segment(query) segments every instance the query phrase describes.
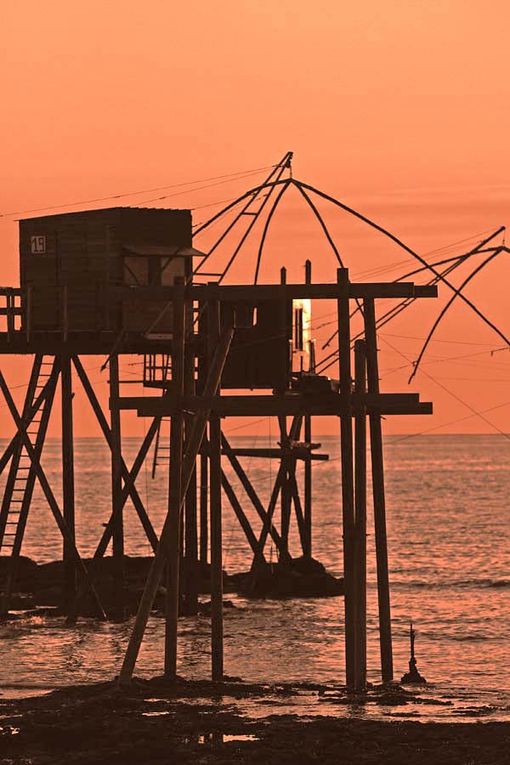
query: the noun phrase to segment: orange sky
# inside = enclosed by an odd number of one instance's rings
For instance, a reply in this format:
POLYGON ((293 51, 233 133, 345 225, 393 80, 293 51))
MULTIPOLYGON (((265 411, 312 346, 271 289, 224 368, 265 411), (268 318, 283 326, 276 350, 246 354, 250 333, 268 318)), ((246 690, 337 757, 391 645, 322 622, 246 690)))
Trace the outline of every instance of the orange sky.
MULTIPOLYGON (((290 148, 295 152, 294 175, 338 197, 395 231, 413 248, 424 253, 510 222, 508 167, 509 95, 507 32, 510 13, 507 2, 393 0, 347 3, 330 0, 248 0, 176 3, 153 0, 26 1, 0 4, 2 93, 0 212, 6 213, 79 200, 196 180, 272 164, 290 148)), ((477 410, 509 403, 510 361, 509 353, 488 354, 502 343, 458 305, 436 336, 445 342, 433 344, 415 388, 436 405, 434 418, 388 420, 386 432, 413 432, 457 420, 472 413, 441 386, 477 410)), ((335 265, 294 194, 285 206, 271 242, 276 263, 285 262, 296 271, 308 255, 316 259, 315 277, 332 278, 335 265)), ((323 207, 353 276, 407 257, 323 207)), ((415 309, 381 336, 381 370, 388 372, 412 359, 447 293, 444 288, 436 305, 415 309)), ((467 292, 510 335, 507 295, 510 271, 503 255, 467 292)), ((195 207, 234 197, 262 176, 171 197, 160 205, 195 207)), ((0 218, 1 284, 17 284, 17 225, 10 216, 0 218)), ((486 422, 475 418, 450 424, 436 432, 492 431, 486 422)), ((406 390, 407 369, 384 376, 384 390, 406 390)), ((500 428, 510 431, 510 404, 485 415, 500 428)), ((20 367, 5 359, 3 366, 12 385, 25 381, 20 367)), ((80 406, 77 419, 78 434, 96 432, 80 406)), ((87 360, 94 380, 101 380, 98 358, 87 360)), ((194 218, 201 221, 217 207, 196 210, 194 218)), ((153 195, 126 197, 125 204, 137 204, 153 195)), ((139 434, 139 423, 129 422, 125 431, 139 434)), ((329 308, 316 307, 317 324, 329 308)), ((376 278, 393 279, 399 273, 389 272, 376 278)))

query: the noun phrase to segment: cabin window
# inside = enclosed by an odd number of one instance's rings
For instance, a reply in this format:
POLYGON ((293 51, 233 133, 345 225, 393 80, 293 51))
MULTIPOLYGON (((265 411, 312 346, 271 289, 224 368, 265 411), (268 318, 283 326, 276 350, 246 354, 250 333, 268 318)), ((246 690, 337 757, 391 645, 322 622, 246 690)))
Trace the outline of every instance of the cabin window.
POLYGON ((294 349, 297 351, 302 351, 304 347, 303 340, 303 308, 299 307, 294 309, 294 349))

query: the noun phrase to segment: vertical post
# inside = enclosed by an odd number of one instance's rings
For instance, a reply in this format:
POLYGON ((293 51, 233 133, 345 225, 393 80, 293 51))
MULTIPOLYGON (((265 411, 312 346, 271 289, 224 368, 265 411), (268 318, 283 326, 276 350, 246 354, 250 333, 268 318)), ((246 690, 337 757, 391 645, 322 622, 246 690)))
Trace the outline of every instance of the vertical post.
POLYGON ((222 530, 221 483, 221 419, 214 414, 210 421, 209 441, 210 445, 210 517, 211 549, 211 638, 212 660, 212 679, 217 681, 223 679, 223 617, 222 530))
MULTIPOLYGON (((283 555, 284 560, 288 560, 289 556, 289 538, 291 511, 291 494, 289 480, 290 459, 286 455, 282 457, 281 507, 281 545, 282 543, 281 555, 283 555)), ((287 433, 286 416, 278 416, 280 431, 280 442, 282 450, 288 449, 289 444, 289 439, 287 433)))
POLYGON ((366 461, 366 407, 364 399, 366 391, 366 353, 364 341, 358 340, 355 344, 355 387, 356 399, 355 422, 355 582, 356 604, 356 667, 355 690, 364 690, 366 686, 366 474, 367 470, 366 461))
POLYGON ((176 279, 175 284, 181 288, 174 300, 173 307, 172 368, 172 386, 175 408, 171 415, 170 426, 170 449, 168 507, 168 532, 166 552, 167 562, 165 615, 165 657, 164 666, 165 676, 172 680, 176 679, 177 669, 177 637, 180 593, 179 576, 181 545, 181 531, 182 479, 184 417, 182 407, 182 398, 184 391, 185 314, 184 297, 184 285, 182 279, 176 279))
POLYGON ((63 492, 63 515, 69 535, 64 537, 63 546, 64 579, 63 588, 63 602, 64 612, 67 613, 76 595, 75 537, 75 496, 74 463, 73 414, 73 398, 71 356, 63 353, 60 360, 61 370, 61 415, 62 437, 62 470, 63 492))
POLYGON ((112 548, 114 563, 116 595, 116 601, 120 610, 124 610, 124 538, 122 492, 122 465, 121 442, 121 425, 119 401, 119 358, 117 354, 112 354, 109 360, 111 431, 111 475, 112 497, 112 517, 113 521, 112 548))
POLYGON ((202 571, 208 560, 208 473, 208 457, 204 448, 200 456, 200 538, 199 557, 202 571))
POLYGON ((340 417, 341 439, 342 516, 343 528, 343 551, 345 603, 345 648, 346 682, 348 688, 353 689, 355 682, 355 667, 356 663, 355 644, 355 633, 356 627, 353 561, 354 501, 353 472, 352 416, 351 387, 352 383, 351 370, 350 337, 349 275, 347 269, 337 269, 337 282, 340 289, 340 296, 337 302, 338 324, 340 392, 342 399, 342 413, 340 417))
MULTIPOLYGON (((393 663, 390 594, 387 538, 383 448, 381 418, 380 412, 372 407, 369 416, 371 461, 377 572, 378 601, 382 682, 391 682, 393 678, 393 663)), ((368 392, 375 395, 379 394, 379 383, 375 307, 373 299, 364 299, 365 336, 366 340, 368 392)))
MULTIPOLYGON (((208 474, 209 458, 206 446, 208 438, 204 438, 200 452, 200 487, 199 502, 200 528, 199 551, 200 569, 204 571, 208 561, 209 531, 208 507, 209 485, 208 474)), ((209 353, 211 349, 206 346, 198 356, 197 363, 198 369, 197 390, 198 394, 202 395, 210 363, 209 353)), ((208 316, 206 304, 199 301, 198 310, 198 332, 200 337, 205 337, 209 343, 208 326, 208 316)))
MULTIPOLYGON (((304 462, 304 543, 303 553, 305 557, 312 557, 312 459, 307 457, 304 462)), ((312 420, 311 415, 305 415, 304 420, 304 437, 305 443, 310 444, 312 440, 312 420)), ((312 265, 310 260, 305 261, 305 280, 306 284, 311 284, 312 278, 312 265)))
MULTIPOLYGON (((185 554, 184 563, 185 567, 183 595, 184 593, 183 612, 188 615, 196 615, 198 611, 198 581, 197 577, 198 569, 197 530, 197 471, 195 465, 185 500, 184 518, 185 554)), ((195 395, 195 358, 193 344, 185 335, 184 342, 184 391, 186 395, 195 395)), ((187 415, 185 419, 185 432, 187 441, 191 432, 193 420, 193 415, 187 415)), ((184 326, 192 331, 193 323, 192 313, 188 310, 184 326)))
MULTIPOLYGON (((209 425, 210 471, 210 530, 211 552, 211 640, 212 662, 212 680, 218 681, 223 679, 223 567, 222 544, 222 507, 221 484, 221 419, 217 414, 211 413, 209 425)), ((218 301, 209 301, 208 306, 208 335, 210 358, 218 340, 220 329, 220 307, 218 301)), ((218 388, 218 395, 221 389, 221 381, 218 388)))

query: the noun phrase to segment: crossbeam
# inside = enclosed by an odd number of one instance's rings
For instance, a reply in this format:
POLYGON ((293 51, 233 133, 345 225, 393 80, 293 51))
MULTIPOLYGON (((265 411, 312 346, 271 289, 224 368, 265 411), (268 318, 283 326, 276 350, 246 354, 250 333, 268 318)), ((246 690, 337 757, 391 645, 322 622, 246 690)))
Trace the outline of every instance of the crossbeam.
MULTIPOLYGON (((385 282, 377 283, 349 282, 344 285, 332 283, 300 284, 300 283, 245 285, 219 285, 215 284, 199 285, 188 285, 185 290, 186 300, 199 301, 239 302, 246 301, 309 299, 333 299, 348 298, 352 299, 367 298, 377 299, 416 298, 437 298, 437 287, 433 285, 417 285, 412 282, 385 282)), ((113 298, 132 297, 136 295, 136 299, 165 301, 172 302, 176 298, 178 291, 175 286, 141 286, 136 288, 120 286, 108 288, 108 294, 113 298)))
MULTIPOLYGON (((134 409, 141 417, 167 417, 180 408, 193 412, 208 410, 222 417, 231 416, 294 416, 300 414, 307 414, 319 416, 335 415, 340 416, 345 412, 348 404, 345 396, 335 393, 315 394, 311 396, 295 393, 283 396, 273 395, 225 395, 209 397, 201 396, 185 396, 179 400, 175 397, 121 397, 120 402, 121 409, 134 409)), ((418 394, 410 393, 380 393, 363 396, 363 402, 368 412, 375 411, 382 415, 432 414, 432 403, 420 402, 418 394)), ((354 395, 351 402, 358 403, 354 395)))

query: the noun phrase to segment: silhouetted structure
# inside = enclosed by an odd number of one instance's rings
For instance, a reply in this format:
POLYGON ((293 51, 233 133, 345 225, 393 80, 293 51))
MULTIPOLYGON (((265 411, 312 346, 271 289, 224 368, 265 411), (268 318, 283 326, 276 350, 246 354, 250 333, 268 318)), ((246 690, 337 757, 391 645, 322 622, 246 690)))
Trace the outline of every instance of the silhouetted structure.
MULTIPOLYGON (((192 581, 199 561, 205 564, 210 549, 212 612, 212 673, 214 680, 223 677, 222 550, 222 490, 229 501, 251 547, 254 570, 263 565, 268 537, 275 543, 281 562, 290 559, 288 543, 291 514, 296 516, 304 558, 312 557, 312 505, 311 462, 315 458, 311 424, 314 416, 335 416, 340 421, 343 539, 345 598, 346 679, 349 687, 360 689, 366 684, 366 549, 367 417, 369 423, 377 562, 382 678, 391 681, 393 672, 381 418, 386 415, 429 414, 433 409, 412 393, 380 393, 376 329, 376 301, 394 298, 408 300, 436 296, 436 286, 418 286, 411 282, 351 283, 347 269, 340 267, 334 283, 312 283, 311 263, 307 263, 304 283, 288 284, 284 268, 280 284, 223 285, 226 270, 213 281, 200 285, 193 276, 190 212, 115 208, 32 219, 20 223, 21 289, 3 289, 7 330, 0 335, 0 353, 34 354, 35 359, 22 412, 18 412, 1 372, 0 385, 18 430, 0 460, 0 470, 10 467, 0 513, 0 551, 10 553, 11 565, 3 585, 3 611, 7 611, 35 481, 39 481, 62 534, 66 572, 63 605, 69 615, 76 614, 86 586, 93 593, 99 614, 106 614, 89 571, 81 559, 75 544, 72 372, 74 367, 111 450, 112 512, 94 556, 103 557, 111 540, 118 588, 116 600, 122 606, 124 555, 123 509, 129 496, 155 553, 121 673, 123 683, 131 678, 151 607, 166 568, 166 620, 165 673, 175 678, 180 579, 184 575, 188 613, 196 611, 197 593, 192 581), (280 425, 279 467, 268 507, 264 507, 239 459, 244 453, 231 447, 221 429, 221 419, 231 416, 277 417, 280 425), (170 420, 168 513, 159 541, 136 487, 136 478, 155 438, 162 439, 161 422, 170 420), (309 319, 311 300, 335 300, 337 308, 338 381, 316 373, 309 319), (63 500, 60 508, 39 460, 59 378, 62 394, 63 500), (127 408, 153 420, 131 469, 122 458, 121 412, 127 408), (104 414, 80 360, 82 354, 108 354, 110 381, 110 417, 104 414), (156 395, 121 396, 118 355, 143 353, 143 384, 156 395), (230 461, 262 523, 257 534, 222 469, 222 454, 230 461), (351 315, 354 302, 363 313, 364 335, 353 344, 351 315), (304 498, 302 503, 296 477, 296 460, 304 460, 304 498), (279 529, 275 512, 279 497, 282 505, 279 529), (78 588, 76 574, 84 581, 78 588)), ((240 215, 258 216, 269 195, 260 202, 261 189, 273 190, 291 158, 287 154, 264 185, 250 195, 240 215), (249 206, 259 199, 260 206, 254 213, 249 206)), ((275 450, 250 450, 250 456, 275 456, 275 450)), ((257 283, 261 249, 254 278, 257 283)))

